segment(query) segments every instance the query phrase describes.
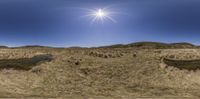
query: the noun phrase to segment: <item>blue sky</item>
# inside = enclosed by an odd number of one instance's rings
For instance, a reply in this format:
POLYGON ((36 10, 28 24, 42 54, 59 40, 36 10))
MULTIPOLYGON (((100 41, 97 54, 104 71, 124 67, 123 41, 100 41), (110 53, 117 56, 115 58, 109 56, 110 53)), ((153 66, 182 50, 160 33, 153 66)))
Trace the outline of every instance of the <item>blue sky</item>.
POLYGON ((167 42, 167 43, 174 42, 189 42, 195 44, 200 44, 200 1, 198 0, 0 0, 0 44, 3 45, 13 46, 34 45, 40 45, 60 47, 78 46, 82 46, 86 47, 107 45, 116 44, 123 44, 135 42, 144 41, 167 42), (106 19, 103 23, 95 22, 91 24, 92 19, 91 21, 90 17, 81 17, 88 13, 87 9, 101 9, 107 7, 109 8, 107 10, 118 13, 112 14, 112 18, 116 20, 116 23, 106 19))

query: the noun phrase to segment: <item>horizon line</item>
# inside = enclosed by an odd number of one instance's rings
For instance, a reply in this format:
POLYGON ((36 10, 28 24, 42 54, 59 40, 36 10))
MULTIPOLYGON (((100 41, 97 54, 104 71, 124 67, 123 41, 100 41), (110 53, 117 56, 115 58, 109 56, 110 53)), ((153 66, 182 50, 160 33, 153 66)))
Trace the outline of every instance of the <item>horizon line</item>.
POLYGON ((143 43, 141 42, 146 43, 156 43, 171 44, 182 43, 186 43, 196 46, 200 46, 200 45, 189 42, 166 42, 152 41, 135 41, 137 42, 126 43, 122 43, 108 44, 96 46, 83 46, 79 45, 69 46, 58 46, 44 45, 40 44, 42 45, 38 44, 33 44, 27 45, 29 44, 25 45, 14 46, 4 45, 0 44, 0 47, 14 48, 27 47, 44 47, 59 48, 71 48, 75 47, 86 48, 91 48, 100 47, 104 47, 116 45, 127 45, 137 43, 143 43))

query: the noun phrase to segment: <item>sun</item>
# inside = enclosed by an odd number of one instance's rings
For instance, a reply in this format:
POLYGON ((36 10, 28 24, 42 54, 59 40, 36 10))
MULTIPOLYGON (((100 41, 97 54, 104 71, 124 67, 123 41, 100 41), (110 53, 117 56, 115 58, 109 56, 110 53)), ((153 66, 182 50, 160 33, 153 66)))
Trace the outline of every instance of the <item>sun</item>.
POLYGON ((96 17, 102 18, 106 16, 106 13, 101 9, 97 9, 99 10, 95 13, 96 17))
POLYGON ((89 17, 91 18, 91 22, 92 24, 95 23, 104 23, 106 21, 110 21, 116 23, 117 21, 113 18, 112 17, 114 13, 114 12, 107 10, 109 9, 104 8, 101 8, 97 9, 93 10, 95 9, 85 9, 89 12, 86 13, 89 13, 84 16, 89 17))

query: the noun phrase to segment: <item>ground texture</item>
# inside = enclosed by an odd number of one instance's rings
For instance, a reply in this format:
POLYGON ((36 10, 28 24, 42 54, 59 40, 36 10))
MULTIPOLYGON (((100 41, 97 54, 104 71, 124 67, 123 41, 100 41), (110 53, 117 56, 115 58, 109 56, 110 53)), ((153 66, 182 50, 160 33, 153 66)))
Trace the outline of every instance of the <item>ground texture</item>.
POLYGON ((75 98, 73 99, 82 98, 89 98, 93 99, 104 98, 116 98, 133 99, 130 97, 160 97, 173 98, 193 97, 197 98, 200 97, 200 70, 195 70, 179 69, 173 66, 169 66, 163 62, 163 58, 170 57, 180 59, 198 59, 200 55, 200 49, 146 49, 124 48, 70 48, 66 49, 62 48, 58 49, 52 48, 21 48, 11 49, 5 48, 0 50, 0 59, 3 60, 25 58, 30 58, 39 55, 47 54, 52 56, 52 60, 38 64, 30 69, 26 70, 20 70, 13 68, 0 68, 0 97, 4 98, 9 97, 28 97, 41 98, 39 97, 48 98, 75 98))

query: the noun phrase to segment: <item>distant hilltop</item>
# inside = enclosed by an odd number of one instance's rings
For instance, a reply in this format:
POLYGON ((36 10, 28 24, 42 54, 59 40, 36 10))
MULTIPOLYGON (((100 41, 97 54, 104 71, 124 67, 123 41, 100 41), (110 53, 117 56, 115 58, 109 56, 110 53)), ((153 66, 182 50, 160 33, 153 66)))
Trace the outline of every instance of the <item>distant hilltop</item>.
POLYGON ((0 45, 0 48, 8 48, 8 46, 0 45))
POLYGON ((137 48, 152 49, 165 49, 180 48, 197 48, 199 47, 192 44, 186 42, 174 43, 168 43, 152 42, 135 42, 137 43, 123 44, 119 44, 107 46, 103 46, 99 48, 130 48, 132 47, 137 48))
MULTIPOLYGON (((173 43, 169 43, 153 42, 134 42, 136 43, 124 44, 118 44, 106 46, 94 47, 90 47, 93 48, 134 48, 149 49, 176 49, 181 48, 179 49, 192 48, 200 48, 200 46, 197 46, 190 43, 185 42, 173 43)), ((29 45, 17 47, 9 47, 5 46, 1 45, 3 46, 0 45, 0 48, 59 48, 57 47, 44 46, 36 45, 29 45)), ((75 49, 84 48, 88 48, 86 47, 72 46, 74 47, 58 47, 61 48, 70 48, 75 49)))

